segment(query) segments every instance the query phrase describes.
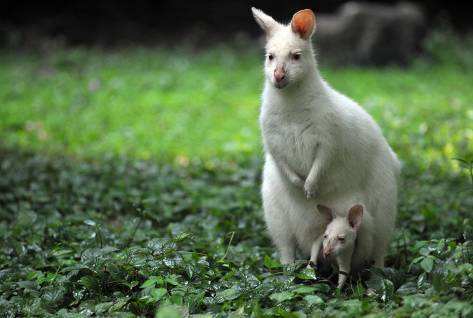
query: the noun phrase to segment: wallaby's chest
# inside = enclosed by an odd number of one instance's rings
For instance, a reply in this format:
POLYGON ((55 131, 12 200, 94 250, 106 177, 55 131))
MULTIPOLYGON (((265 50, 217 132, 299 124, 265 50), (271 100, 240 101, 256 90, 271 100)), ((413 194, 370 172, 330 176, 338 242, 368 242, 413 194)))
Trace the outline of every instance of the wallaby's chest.
POLYGON ((266 149, 278 160, 283 160, 295 171, 301 175, 306 175, 310 169, 315 157, 315 150, 317 142, 317 133, 316 124, 308 117, 301 116, 285 118, 277 114, 268 114, 262 121, 262 130, 264 137, 266 149))

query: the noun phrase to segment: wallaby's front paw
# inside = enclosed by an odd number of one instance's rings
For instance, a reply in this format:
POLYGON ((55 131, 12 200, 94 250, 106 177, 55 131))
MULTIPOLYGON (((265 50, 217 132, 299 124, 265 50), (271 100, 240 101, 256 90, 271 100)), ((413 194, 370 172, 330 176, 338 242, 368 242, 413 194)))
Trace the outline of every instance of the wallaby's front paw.
POLYGON ((302 188, 304 187, 304 182, 299 176, 295 175, 290 177, 290 181, 297 187, 302 188))
POLYGON ((304 186, 304 192, 307 199, 308 200, 314 198, 316 195, 316 190, 312 187, 310 186, 306 183, 304 186))
POLYGON ((307 190, 305 190, 305 193, 307 200, 311 199, 315 197, 315 191, 307 190))

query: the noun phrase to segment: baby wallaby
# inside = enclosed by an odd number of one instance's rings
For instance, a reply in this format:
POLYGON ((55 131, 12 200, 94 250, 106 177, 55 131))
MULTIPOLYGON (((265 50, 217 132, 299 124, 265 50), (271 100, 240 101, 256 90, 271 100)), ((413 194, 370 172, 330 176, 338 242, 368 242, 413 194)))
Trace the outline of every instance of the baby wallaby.
POLYGON ((262 197, 265 219, 270 234, 281 255, 281 262, 286 264, 294 262, 297 248, 306 256, 310 256, 314 240, 321 237, 326 227, 325 219, 314 211, 317 204, 340 202, 340 197, 360 197, 366 208, 373 216, 378 214, 383 221, 380 225, 386 232, 376 238, 379 245, 379 252, 376 258, 382 260, 393 230, 397 209, 397 179, 400 169, 400 164, 383 135, 379 127, 368 113, 352 100, 336 91, 323 80, 318 70, 311 41, 312 36, 316 29, 316 18, 311 9, 300 10, 294 14, 289 24, 283 25, 258 9, 251 8, 255 19, 266 35, 264 71, 265 80, 260 117, 260 123, 265 154, 262 189, 262 197))
MULTIPOLYGON (((322 238, 322 251, 324 260, 334 263, 338 268, 338 289, 343 286, 348 276, 352 271, 352 260, 356 249, 359 245, 366 250, 368 248, 366 240, 366 236, 361 238, 365 240, 361 242, 357 241, 358 235, 362 224, 363 212, 363 206, 358 204, 351 207, 346 215, 338 215, 331 209, 322 205, 318 205, 318 211, 331 221, 327 226, 322 238)), ((316 263, 317 259, 317 255, 311 255, 311 262, 316 263)), ((315 242, 316 248, 320 249, 320 243, 315 242)), ((370 248, 373 241, 369 240, 370 248)), ((356 260, 358 264, 353 265, 359 265, 360 261, 356 260)), ((369 262, 370 260, 365 260, 369 262)))

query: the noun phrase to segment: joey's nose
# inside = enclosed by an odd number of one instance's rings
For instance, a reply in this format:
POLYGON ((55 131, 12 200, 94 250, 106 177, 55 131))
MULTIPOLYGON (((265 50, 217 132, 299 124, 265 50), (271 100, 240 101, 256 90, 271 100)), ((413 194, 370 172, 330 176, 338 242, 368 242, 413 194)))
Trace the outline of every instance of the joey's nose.
POLYGON ((278 83, 282 81, 283 80, 284 80, 286 74, 285 73, 284 69, 281 69, 279 68, 274 71, 274 77, 276 82, 278 83))

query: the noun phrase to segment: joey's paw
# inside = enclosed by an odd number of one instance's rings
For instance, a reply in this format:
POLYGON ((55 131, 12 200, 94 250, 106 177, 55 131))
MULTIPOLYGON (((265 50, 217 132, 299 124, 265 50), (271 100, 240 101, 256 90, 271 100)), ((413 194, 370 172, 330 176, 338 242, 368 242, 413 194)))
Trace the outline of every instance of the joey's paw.
POLYGON ((317 264, 315 262, 311 261, 309 261, 306 267, 308 269, 318 270, 317 264))

